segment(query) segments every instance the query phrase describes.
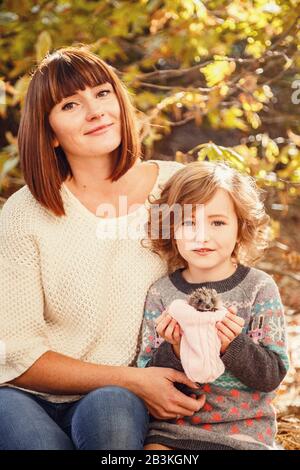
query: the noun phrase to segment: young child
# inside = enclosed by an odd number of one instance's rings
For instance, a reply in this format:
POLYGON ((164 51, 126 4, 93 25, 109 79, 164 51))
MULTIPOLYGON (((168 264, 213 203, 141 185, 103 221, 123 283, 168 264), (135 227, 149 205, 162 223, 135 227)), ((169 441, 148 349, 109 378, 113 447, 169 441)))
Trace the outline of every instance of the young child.
POLYGON ((142 331, 142 342, 138 360, 138 367, 157 366, 183 370, 180 357, 181 328, 168 312, 168 308, 175 299, 185 299, 197 289, 205 287, 215 290, 227 310, 226 317, 216 323, 217 333, 221 343, 220 354, 225 370, 217 379, 210 383, 201 383, 196 391, 178 384, 181 390, 190 395, 205 395, 206 400, 202 408, 191 416, 175 415, 164 421, 152 419, 144 449, 235 450, 275 449, 276 417, 272 402, 274 392, 286 375, 288 367, 284 313, 278 289, 272 277, 260 270, 250 266, 267 245, 268 216, 260 199, 260 192, 252 178, 241 174, 224 163, 194 162, 176 172, 166 184, 159 199, 152 203, 148 227, 148 237, 152 250, 160 255, 168 264, 170 274, 161 278, 150 287, 146 298, 142 331), (178 218, 178 208, 182 209, 183 216, 178 218))

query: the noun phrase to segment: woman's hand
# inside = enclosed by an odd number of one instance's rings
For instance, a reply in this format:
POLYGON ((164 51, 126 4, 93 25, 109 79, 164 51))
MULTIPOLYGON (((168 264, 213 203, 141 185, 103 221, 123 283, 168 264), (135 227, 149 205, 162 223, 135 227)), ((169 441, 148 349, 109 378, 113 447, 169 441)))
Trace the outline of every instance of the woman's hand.
POLYGON ((182 383, 193 389, 199 389, 196 384, 186 377, 185 373, 168 368, 151 367, 143 369, 136 369, 139 375, 135 392, 145 403, 151 415, 158 419, 172 419, 187 416, 193 416, 195 412, 199 411, 203 406, 205 402, 205 395, 202 395, 197 398, 192 398, 187 396, 175 388, 174 382, 182 383))
POLYGON ((237 311, 235 307, 229 307, 228 312, 225 317, 221 322, 216 322, 217 332, 219 337, 221 341, 221 354, 224 354, 230 344, 242 331, 243 327, 245 323, 245 320, 237 315, 237 311))

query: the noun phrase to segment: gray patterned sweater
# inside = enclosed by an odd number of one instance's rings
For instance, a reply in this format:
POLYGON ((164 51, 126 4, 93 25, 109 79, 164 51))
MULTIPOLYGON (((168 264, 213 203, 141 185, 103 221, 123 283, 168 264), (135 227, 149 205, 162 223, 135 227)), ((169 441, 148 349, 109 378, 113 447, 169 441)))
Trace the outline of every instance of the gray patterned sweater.
POLYGON ((185 299, 193 290, 199 287, 215 288, 226 307, 236 306, 240 317, 245 318, 245 325, 241 334, 234 339, 222 357, 226 370, 215 382, 208 384, 200 384, 200 389, 195 391, 181 384, 175 385, 186 394, 206 394, 206 402, 203 408, 192 416, 175 420, 163 421, 152 419, 146 443, 159 443, 175 449, 188 449, 192 450, 209 449, 243 449, 254 450, 275 448, 274 443, 276 432, 276 417, 272 402, 274 392, 286 374, 288 366, 284 312, 278 289, 271 276, 260 270, 239 265, 233 275, 222 281, 193 284, 186 282, 182 275, 182 270, 178 270, 169 276, 162 277, 151 286, 148 292, 145 304, 141 346, 137 362, 139 367, 152 366, 169 367, 183 372, 181 363, 174 353, 171 345, 161 340, 157 335, 154 321, 175 298, 185 299))

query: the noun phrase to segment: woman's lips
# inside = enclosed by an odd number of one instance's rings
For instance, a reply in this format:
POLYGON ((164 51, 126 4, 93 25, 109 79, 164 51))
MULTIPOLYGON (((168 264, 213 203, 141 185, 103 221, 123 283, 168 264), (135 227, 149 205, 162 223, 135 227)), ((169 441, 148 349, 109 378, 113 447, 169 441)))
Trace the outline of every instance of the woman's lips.
POLYGON ((84 134, 86 135, 98 135, 103 133, 107 131, 113 124, 112 122, 111 124, 103 125, 104 126, 99 126, 88 132, 84 134))

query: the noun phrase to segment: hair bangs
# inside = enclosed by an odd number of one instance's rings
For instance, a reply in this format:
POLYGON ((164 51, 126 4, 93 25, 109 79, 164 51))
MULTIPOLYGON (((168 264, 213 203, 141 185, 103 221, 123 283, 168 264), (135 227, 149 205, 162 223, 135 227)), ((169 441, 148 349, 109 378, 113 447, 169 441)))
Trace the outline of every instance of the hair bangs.
POLYGON ((41 64, 40 71, 43 78, 46 82, 48 87, 44 88, 45 97, 44 95, 45 108, 48 114, 56 104, 60 103, 63 99, 73 95, 79 90, 83 90, 87 87, 94 87, 108 82, 113 85, 113 80, 106 69, 102 66, 101 62, 89 57, 79 57, 73 54, 69 55, 57 52, 47 57, 45 61, 41 64))

